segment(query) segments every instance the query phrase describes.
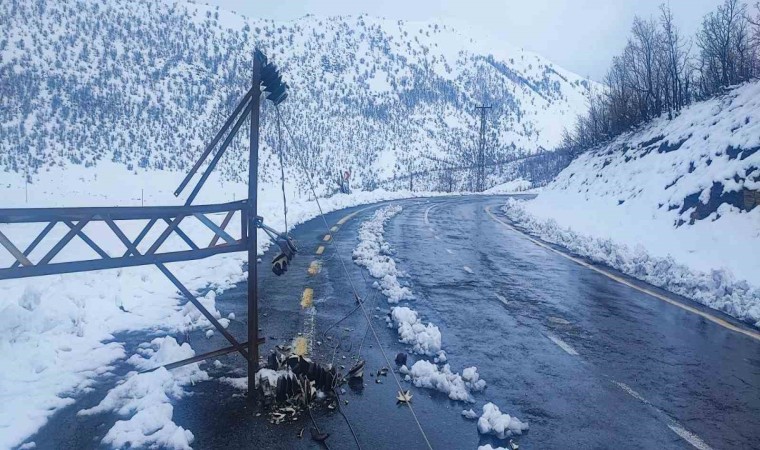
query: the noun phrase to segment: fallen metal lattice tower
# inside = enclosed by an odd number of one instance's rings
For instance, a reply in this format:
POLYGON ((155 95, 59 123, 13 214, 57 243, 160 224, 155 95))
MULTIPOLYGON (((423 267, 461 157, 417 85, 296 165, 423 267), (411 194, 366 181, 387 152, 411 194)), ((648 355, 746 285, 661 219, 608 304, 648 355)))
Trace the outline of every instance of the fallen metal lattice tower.
MULTIPOLYGON (((259 120, 262 85, 272 103, 279 104, 287 97, 287 84, 283 83, 276 67, 260 52, 256 51, 253 60, 252 86, 208 146, 176 191, 175 196, 180 194, 220 141, 225 138, 183 206, 128 207, 34 208, 0 209, 0 224, 45 224, 35 239, 21 250, 10 237, 0 231, 0 244, 11 256, 14 261, 11 265, 0 269, 0 280, 148 265, 155 265, 230 343, 228 347, 162 366, 170 369, 237 351, 247 360, 249 386, 253 387, 255 374, 258 369, 259 352, 258 345, 264 342, 258 332, 257 245, 257 228, 264 228, 271 237, 273 229, 264 226, 262 217, 257 215, 257 182, 259 135, 259 120), (238 342, 175 276, 164 263, 195 260, 219 254, 248 251, 248 307, 247 342, 238 342), (248 179, 248 198, 237 202, 207 205, 192 205, 193 201, 242 125, 246 122, 250 115, 250 157, 248 179), (127 250, 121 255, 109 255, 95 240, 84 231, 87 224, 104 223, 127 250), (100 258, 56 260, 76 236, 100 258), (180 225, 194 220, 214 235, 209 242, 200 245, 184 232, 180 225), (69 230, 41 257, 34 259, 30 256, 43 242, 50 241, 50 232, 61 224, 69 230), (124 221, 148 221, 136 238, 129 239, 123 229, 124 221), (177 235, 189 248, 184 250, 161 250, 171 235, 177 235), (230 233, 230 224, 236 212, 240 214, 239 233, 230 233), (220 226, 208 217, 212 214, 225 214, 220 226), (151 231, 161 226, 165 226, 158 236, 151 235, 151 231), (237 234, 241 238, 235 239, 231 234, 237 234)), ((255 388, 248 391, 253 396, 255 388)))

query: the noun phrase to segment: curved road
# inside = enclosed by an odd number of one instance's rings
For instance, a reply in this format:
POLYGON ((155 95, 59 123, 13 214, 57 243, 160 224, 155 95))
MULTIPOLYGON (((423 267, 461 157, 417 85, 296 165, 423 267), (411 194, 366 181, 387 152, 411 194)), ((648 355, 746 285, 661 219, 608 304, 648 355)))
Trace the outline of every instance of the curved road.
MULTIPOLYGON (((488 384, 486 391, 475 395, 476 403, 468 406, 429 390, 412 388, 414 409, 434 448, 471 449, 486 443, 505 446, 506 442, 479 436, 474 422, 461 418, 460 411, 472 407, 478 412, 487 400, 530 424, 530 431, 515 439, 523 449, 744 449, 760 447, 760 341, 641 291, 637 286, 664 293, 618 274, 628 286, 544 248, 502 223, 499 208, 505 197, 463 197, 399 201, 405 209, 387 225, 385 238, 396 251, 395 257, 417 299, 410 306, 442 330, 444 347, 455 372, 474 364, 488 384)), ((327 214, 328 223, 335 226, 327 242, 321 218, 309 221, 294 230, 302 250, 285 277, 274 278, 266 269, 261 284, 262 329, 268 339, 264 353, 277 344, 303 339, 313 359, 349 366, 360 346, 367 324, 358 311, 325 334, 325 329, 351 311, 355 304, 336 249, 343 255, 352 280, 369 307, 382 345, 391 357, 405 348, 383 321, 389 304, 367 284, 349 256, 358 242, 357 229, 381 204, 327 214)), ((192 388, 193 394, 175 405, 174 421, 195 433, 194 448, 320 448, 307 436, 300 440, 298 432, 309 423, 304 419, 275 427, 251 413, 239 391, 221 382, 206 382, 192 388)), ((345 389, 343 408, 364 448, 426 448, 407 407, 395 405, 396 388, 391 377, 367 377, 364 387, 345 389)), ((95 447, 116 417, 78 418, 75 410, 92 406, 102 398, 102 392, 89 395, 56 417, 34 438, 40 448, 53 448, 62 443, 79 448, 95 447)), ((316 410, 315 419, 331 436, 328 441, 332 450, 357 448, 342 417, 336 411, 316 410)), ((234 312, 242 320, 229 326, 233 335, 244 337, 245 285, 217 297, 217 306, 223 313, 234 312)), ((242 375, 243 362, 236 354, 220 358, 224 367, 203 366, 215 377, 242 375)), ((369 375, 386 365, 370 335, 361 347, 369 375)), ((668 295, 667 297, 751 334, 756 331, 687 300, 668 295)), ((198 353, 225 345, 218 336, 207 341, 200 332, 190 338, 198 353)))

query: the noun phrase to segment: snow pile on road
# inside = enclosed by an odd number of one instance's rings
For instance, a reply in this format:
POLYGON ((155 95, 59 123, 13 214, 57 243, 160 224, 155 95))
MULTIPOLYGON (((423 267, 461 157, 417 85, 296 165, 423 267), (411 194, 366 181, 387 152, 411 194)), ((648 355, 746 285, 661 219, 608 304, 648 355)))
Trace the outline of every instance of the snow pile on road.
POLYGON ((472 409, 468 409, 470 410, 462 410, 461 413, 462 416, 467 419, 474 420, 478 418, 479 417, 477 413, 472 409))
POLYGON ((608 144, 579 156, 535 199, 524 203, 521 209, 511 202, 505 210, 513 220, 530 232, 596 261, 608 264, 630 275, 760 326, 760 197, 760 81, 740 86, 719 97, 691 105, 673 119, 658 118, 636 131, 622 135, 608 144))
POLYGON ((441 333, 437 326, 431 323, 425 325, 419 318, 417 312, 405 306, 391 308, 390 317, 387 318, 388 325, 392 327, 395 323, 401 342, 412 345, 412 351, 418 354, 430 356, 439 356, 441 352, 441 342, 442 338, 441 333))
POLYGON ((450 399, 455 400, 469 402, 474 401, 471 394, 473 392, 478 392, 484 390, 486 386, 486 382, 480 378, 476 367, 465 368, 462 375, 451 371, 449 364, 445 364, 442 368, 426 360, 419 360, 413 364, 410 369, 403 365, 399 371, 403 374, 408 375, 415 386, 437 390, 447 395, 450 399))
MULTIPOLYGON (((476 367, 467 368, 460 374, 452 372, 448 363, 441 368, 435 363, 444 363, 447 359, 446 353, 442 349, 442 336, 438 327, 431 323, 424 325, 417 312, 406 306, 392 307, 387 322, 389 327, 396 327, 401 341, 412 346, 412 352, 434 358, 434 363, 424 360, 419 360, 410 368, 404 365, 400 370, 415 386, 433 389, 444 393, 454 400, 472 401, 471 392, 482 391, 486 386, 486 382, 481 380, 476 367)), ((373 277, 397 282, 396 278, 400 272, 390 254, 390 247, 383 237, 386 223, 402 210, 397 206, 387 206, 375 212, 373 216, 361 225, 359 234, 360 242, 354 252, 354 259, 357 264, 368 268, 373 277)), ((381 289, 391 303, 397 303, 400 299, 393 301, 394 295, 400 291, 394 285, 389 289, 381 289)), ((409 287, 403 287, 408 293, 405 299, 414 297, 409 287)))
POLYGON ((483 412, 477 423, 479 433, 484 434, 492 434, 496 436, 500 439, 504 439, 510 436, 521 434, 529 428, 528 423, 521 421, 517 418, 501 412, 497 405, 489 402, 483 406, 483 412))
MULTIPOLYGON (((110 390, 103 400, 95 407, 79 411, 80 415, 90 415, 107 412, 113 412, 124 419, 116 422, 102 439, 102 443, 116 448, 133 447, 157 447, 173 449, 189 449, 194 438, 191 432, 175 424, 172 419, 173 413, 172 401, 182 398, 186 394, 184 387, 209 378, 205 371, 201 371, 197 362, 171 371, 162 368, 146 373, 130 373, 126 381, 110 390)), ((194 356, 194 352, 186 342, 180 346, 173 337, 155 338, 150 344, 142 344, 138 352, 127 360, 136 367, 143 370, 194 356)))
POLYGON ((375 212, 372 218, 362 223, 359 230, 359 237, 360 241, 353 253, 354 260, 357 264, 366 268, 372 277, 379 279, 374 284, 388 299, 388 303, 397 303, 402 300, 412 299, 413 295, 409 288, 401 285, 398 278, 406 275, 397 268, 394 260, 391 256, 393 251, 383 237, 386 223, 402 211, 401 206, 393 205, 379 209, 375 212))

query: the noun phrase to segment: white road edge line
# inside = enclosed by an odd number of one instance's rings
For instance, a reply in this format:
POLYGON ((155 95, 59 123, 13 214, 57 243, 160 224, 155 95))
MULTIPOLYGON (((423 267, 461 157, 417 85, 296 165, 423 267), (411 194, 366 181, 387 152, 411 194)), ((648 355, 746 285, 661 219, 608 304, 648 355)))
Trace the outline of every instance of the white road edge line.
POLYGON ((573 356, 579 356, 579 353, 571 346, 559 338, 551 334, 546 334, 546 337, 558 346, 567 353, 573 356))
POLYGON ((503 304, 508 305, 508 301, 507 298, 500 294, 496 293, 495 294, 495 295, 503 304))
POLYGON ((453 254, 455 253, 451 250, 447 248, 445 249, 449 254, 453 254))
POLYGON ((699 450, 712 450, 712 448, 700 438, 696 435, 687 430, 681 426, 676 421, 675 423, 666 425, 674 432, 690 444, 699 450))
POLYGON ((624 383, 613 380, 613 383, 619 387, 619 388, 633 397, 638 400, 647 405, 652 406, 650 402, 637 392, 624 383))
POLYGON ((463 265, 463 270, 468 273, 471 274, 475 273, 474 272, 470 267, 465 265, 464 267, 463 265))
POLYGON ((432 229, 431 222, 430 224, 429 217, 429 212, 434 208, 438 206, 437 203, 436 205, 432 205, 427 208, 424 214, 424 223, 433 230, 432 229))
POLYGON ((643 397, 643 396, 624 383, 612 380, 612 382, 622 390, 632 397, 646 405, 651 407, 661 415, 668 418, 666 424, 669 429, 698 450, 712 450, 712 448, 700 438, 700 437, 686 429, 680 424, 643 397))
POLYGON ((759 333, 739 327, 723 319, 685 304, 654 291, 643 287, 638 286, 625 279, 599 267, 596 267, 582 260, 555 249, 548 245, 522 232, 511 225, 497 218, 491 211, 490 206, 486 206, 485 211, 492 219, 506 227, 520 234, 527 239, 537 245, 561 256, 624 285, 680 308, 700 316, 718 325, 730 330, 760 341, 760 333, 759 333))

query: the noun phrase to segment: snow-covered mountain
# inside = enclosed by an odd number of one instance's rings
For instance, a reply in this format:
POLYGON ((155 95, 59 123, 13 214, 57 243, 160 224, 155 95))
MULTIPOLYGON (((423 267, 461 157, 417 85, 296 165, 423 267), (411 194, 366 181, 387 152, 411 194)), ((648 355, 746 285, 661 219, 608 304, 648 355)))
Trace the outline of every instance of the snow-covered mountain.
MULTIPOLYGON (((255 19, 203 5, 142 0, 73 0, 45 1, 7 0, 0 3, 0 102, 0 166, 6 171, 41 173, 54 166, 95 165, 110 160, 136 171, 156 169, 183 171, 197 158, 203 147, 236 104, 250 82, 252 49, 259 46, 281 69, 292 93, 282 107, 284 116, 303 143, 302 155, 315 174, 334 174, 338 169, 353 168, 357 182, 371 188, 380 180, 430 166, 424 155, 471 164, 479 126, 475 105, 493 104, 489 119, 490 159, 551 148, 559 142, 561 131, 586 109, 586 99, 592 83, 534 54, 504 45, 490 47, 477 43, 446 24, 431 22, 420 23, 361 17, 304 18, 290 22, 255 19)), ((266 107, 263 113, 262 177, 270 180, 280 172, 272 150, 276 140, 273 110, 266 107)), ((238 143, 219 165, 223 179, 238 180, 247 167, 246 126, 238 143)), ((288 166, 295 167, 294 148, 286 147, 288 166)))
POLYGON ((523 223, 549 240, 565 245, 580 254, 605 263, 631 275, 726 312, 760 327, 760 158, 760 81, 739 86, 721 96, 689 106, 672 120, 662 117, 578 157, 534 200, 526 203, 523 208, 535 218, 523 223))

